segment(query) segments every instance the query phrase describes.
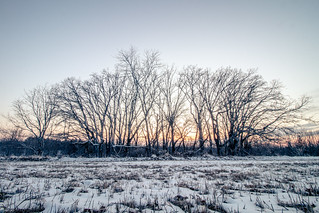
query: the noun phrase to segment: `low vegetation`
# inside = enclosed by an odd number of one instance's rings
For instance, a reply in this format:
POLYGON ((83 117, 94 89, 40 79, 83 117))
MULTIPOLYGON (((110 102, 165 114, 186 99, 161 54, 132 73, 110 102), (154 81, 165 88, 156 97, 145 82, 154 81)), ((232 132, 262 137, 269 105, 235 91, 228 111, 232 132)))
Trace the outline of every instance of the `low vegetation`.
MULTIPOLYGON (((0 156, 5 156, 14 159, 18 156, 20 160, 24 155, 26 160, 46 160, 47 157, 61 157, 65 156, 74 157, 106 157, 106 155, 100 156, 98 154, 98 147, 90 143, 86 143, 79 141, 70 141, 50 140, 48 139, 44 140, 43 151, 41 157, 34 157, 39 152, 35 152, 38 146, 37 140, 33 138, 29 138, 23 141, 15 140, 6 140, 0 141, 0 156)), ((306 135, 300 135, 296 137, 292 137, 288 138, 284 141, 279 141, 276 143, 251 143, 250 146, 245 147, 245 153, 240 154, 247 156, 276 156, 280 155, 285 156, 319 156, 319 137, 315 134, 310 134, 306 135)), ((216 147, 207 147, 206 145, 200 153, 190 142, 183 147, 179 146, 175 148, 174 154, 170 154, 167 150, 160 147, 152 149, 150 154, 147 152, 148 146, 143 145, 127 147, 123 146, 113 146, 108 156, 119 157, 150 157, 169 160, 172 156, 185 157, 193 157, 191 156, 203 157, 209 155, 213 150, 213 155, 216 155, 216 147)))

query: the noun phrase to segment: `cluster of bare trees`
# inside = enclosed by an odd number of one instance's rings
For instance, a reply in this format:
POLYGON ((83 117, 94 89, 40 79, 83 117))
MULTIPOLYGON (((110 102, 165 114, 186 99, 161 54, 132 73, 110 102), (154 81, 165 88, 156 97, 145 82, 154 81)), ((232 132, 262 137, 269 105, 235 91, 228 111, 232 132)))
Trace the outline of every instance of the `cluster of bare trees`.
POLYGON ((309 102, 309 98, 302 98, 300 102, 289 101, 282 93, 280 84, 275 81, 268 83, 252 69, 246 72, 231 68, 223 68, 213 71, 195 66, 189 66, 178 72, 175 67, 170 67, 161 63, 158 52, 150 51, 141 56, 133 49, 119 52, 118 61, 113 72, 105 71, 99 74, 93 74, 90 79, 84 81, 73 78, 69 78, 52 87, 40 87, 26 93, 24 98, 15 102, 13 106, 15 114, 10 118, 15 127, 27 131, 39 141, 39 153, 41 153, 45 138, 54 137, 62 140, 79 139, 86 142, 86 146, 93 146, 100 157, 111 154, 117 147, 129 154, 131 147, 143 145, 146 149, 147 154, 157 153, 162 150, 172 153, 185 151, 187 147, 192 147, 193 151, 200 153, 207 149, 212 153, 215 147, 218 155, 228 155, 243 154, 247 145, 252 141, 272 140, 282 133, 292 131, 294 122, 300 119, 299 115, 309 102))

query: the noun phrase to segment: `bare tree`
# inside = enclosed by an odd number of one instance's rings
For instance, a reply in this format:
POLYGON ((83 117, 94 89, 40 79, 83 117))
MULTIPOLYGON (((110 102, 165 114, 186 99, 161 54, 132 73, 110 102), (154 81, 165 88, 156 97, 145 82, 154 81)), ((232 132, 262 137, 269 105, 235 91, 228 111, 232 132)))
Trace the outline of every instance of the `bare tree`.
POLYGON ((115 125, 113 118, 110 114, 109 107, 114 96, 117 95, 118 81, 118 74, 111 74, 105 71, 100 74, 101 75, 95 74, 87 81, 82 82, 73 78, 69 78, 62 83, 58 94, 59 102, 59 110, 61 114, 65 119, 65 121, 70 123, 74 127, 74 131, 85 137, 88 142, 95 146, 99 146, 99 155, 101 155, 101 146, 107 143, 106 138, 106 130, 107 124, 115 125))
POLYGON ((116 72, 111 79, 112 79, 112 87, 109 89, 113 90, 114 95, 112 98, 107 111, 107 115, 109 122, 108 132, 109 148, 110 152, 112 150, 112 146, 116 143, 116 139, 117 137, 117 142, 118 144, 122 144, 122 131, 123 127, 121 126, 120 126, 122 121, 121 112, 121 102, 123 98, 125 82, 125 77, 122 77, 119 72, 116 72))
POLYGON ((219 71, 218 74, 223 80, 224 84, 220 94, 220 106, 219 129, 220 134, 223 134, 225 150, 226 154, 242 154, 244 143, 247 143, 249 139, 254 137, 263 138, 269 140, 283 132, 291 131, 293 129, 288 127, 292 125, 301 118, 298 114, 306 107, 309 102, 309 98, 305 97, 298 103, 294 101, 290 101, 282 94, 280 84, 276 81, 268 83, 252 69, 247 72, 235 69, 227 68, 219 71))
POLYGON ((199 87, 199 92, 201 96, 204 101, 209 117, 210 123, 206 122, 211 149, 210 148, 210 152, 212 152, 212 141, 214 141, 216 146, 217 151, 217 155, 221 155, 222 138, 223 138, 221 134, 222 132, 220 123, 220 119, 224 109, 221 103, 222 94, 226 87, 227 79, 231 72, 224 72, 222 71, 212 72, 209 70, 205 70, 202 74, 202 83, 198 85, 199 87))
MULTIPOLYGON (((180 74, 180 78, 179 80, 181 88, 190 104, 190 112, 193 118, 196 125, 196 139, 199 143, 199 150, 202 151, 204 150, 204 146, 206 139, 204 138, 205 134, 204 126, 205 122, 205 116, 206 111, 205 106, 205 102, 203 98, 200 94, 200 87, 203 83, 204 70, 195 66, 188 66, 184 71, 184 72, 180 74)), ((194 146, 195 148, 195 143, 194 146)))
POLYGON ((54 90, 56 88, 42 87, 38 87, 25 93, 25 95, 22 99, 16 100, 13 104, 14 116, 9 116, 10 120, 16 129, 21 129, 31 136, 35 138, 38 143, 38 147, 31 147, 37 154, 42 155, 44 150, 44 142, 45 138, 50 136, 53 131, 53 120, 57 114, 57 102, 54 90))
MULTIPOLYGON (((118 58, 119 60, 118 68, 122 70, 122 72, 128 75, 130 79, 129 82, 133 83, 134 92, 131 106, 135 108, 138 103, 141 108, 142 112, 142 118, 141 122, 137 122, 137 130, 143 124, 146 130, 142 132, 144 134, 146 143, 148 148, 148 153, 151 154, 151 143, 152 145, 150 122, 150 112, 154 105, 159 92, 158 82, 159 78, 157 72, 162 66, 159 61, 159 56, 158 52, 146 52, 144 58, 141 58, 133 48, 128 51, 121 51, 118 58)), ((137 134, 136 130, 132 135, 133 136, 137 134)), ((132 139, 128 138, 130 140, 132 139)))
POLYGON ((124 79, 122 94, 123 98, 121 99, 120 104, 121 109, 119 113, 119 124, 118 135, 119 141, 125 141, 126 149, 126 153, 131 150, 127 148, 132 145, 133 140, 138 134, 139 129, 143 122, 141 118, 142 111, 140 102, 138 98, 139 92, 138 81, 134 76, 140 66, 140 63, 136 51, 132 48, 128 51, 121 51, 118 56, 119 61, 116 67, 117 71, 121 73, 124 79))
POLYGON ((164 130, 166 130, 166 134, 164 136, 165 141, 171 140, 170 141, 171 153, 175 153, 176 145, 177 141, 182 138, 181 134, 179 138, 175 133, 177 128, 178 119, 182 116, 186 109, 183 108, 185 100, 185 95, 182 91, 181 87, 178 85, 176 73, 176 69, 174 67, 166 68, 165 72, 164 72, 160 89, 161 89, 162 100, 163 104, 160 108, 162 114, 165 121, 164 125, 168 127, 164 130))
POLYGON ((194 119, 197 130, 196 136, 200 142, 200 147, 203 147, 205 139, 209 139, 211 149, 214 141, 216 146, 218 155, 225 154, 242 154, 244 151, 244 145, 250 141, 248 140, 257 138, 270 140, 284 132, 293 132, 292 125, 301 119, 300 114, 309 102, 309 98, 303 97, 299 103, 295 101, 290 101, 282 94, 280 84, 276 81, 269 83, 264 80, 260 75, 257 75, 255 70, 251 70, 244 72, 240 70, 228 68, 223 69, 213 72, 192 66, 190 66, 182 73, 180 82, 183 83, 183 90, 190 104, 190 112, 194 119), (209 123, 206 117, 206 112, 209 118, 209 123))
MULTIPOLYGON (((106 71, 103 71, 102 74, 94 74, 89 81, 84 82, 83 87, 83 93, 85 98, 85 102, 88 106, 88 111, 89 119, 93 126, 91 127, 93 132, 94 132, 94 136, 91 140, 99 146, 99 155, 103 154, 102 153, 102 145, 107 144, 106 135, 107 128, 107 124, 109 124, 109 138, 110 140, 114 138, 116 126, 116 108, 112 107, 113 111, 110 111, 111 107, 110 106, 115 103, 113 100, 116 95, 118 95, 118 89, 120 88, 119 81, 119 73, 111 74, 106 71)), ((111 148, 111 143, 109 143, 108 152, 111 148)), ((108 142, 113 142, 112 140, 108 142)))

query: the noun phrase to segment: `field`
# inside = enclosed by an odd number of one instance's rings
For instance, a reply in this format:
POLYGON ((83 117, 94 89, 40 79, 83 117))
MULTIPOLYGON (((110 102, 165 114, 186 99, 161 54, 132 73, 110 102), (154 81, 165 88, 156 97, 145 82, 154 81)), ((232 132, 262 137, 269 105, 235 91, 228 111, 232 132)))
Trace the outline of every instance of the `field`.
POLYGON ((101 159, 73 158, 49 159, 42 161, 22 160, 18 158, 0 159, 0 212, 132 212, 319 212, 319 158, 311 157, 282 157, 216 158, 212 157, 184 159, 167 157, 167 159, 152 157, 154 158, 128 159, 105 158, 101 159))

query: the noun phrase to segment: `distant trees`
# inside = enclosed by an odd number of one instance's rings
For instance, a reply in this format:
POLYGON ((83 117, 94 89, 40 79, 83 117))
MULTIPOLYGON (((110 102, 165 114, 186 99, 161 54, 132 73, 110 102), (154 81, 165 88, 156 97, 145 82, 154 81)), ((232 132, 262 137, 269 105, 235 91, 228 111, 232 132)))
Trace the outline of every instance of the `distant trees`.
POLYGON ((7 126, 5 127, 0 128, 0 140, 14 141, 18 141, 22 139, 23 135, 23 130, 20 128, 16 126, 11 127, 7 126))
POLYGON ((166 66, 160 61, 158 51, 148 51, 142 56, 133 47, 127 51, 120 51, 117 57, 118 61, 114 72, 104 71, 99 74, 93 74, 89 79, 84 81, 69 77, 54 88, 39 87, 26 93, 23 99, 16 101, 13 106, 15 113, 11 120, 15 127, 23 129, 39 141, 39 150, 43 149, 43 142, 46 136, 56 136, 81 140, 88 153, 92 152, 99 156, 106 156, 120 152, 130 155, 131 148, 144 143, 148 156, 161 150, 173 153, 184 152, 191 142, 193 152, 202 153, 207 147, 212 154, 215 147, 218 155, 237 155, 246 154, 245 150, 253 140, 271 140, 294 129, 292 125, 300 119, 299 115, 309 102, 309 98, 303 97, 299 103, 287 99, 282 93, 280 84, 275 81, 268 83, 254 70, 243 71, 231 68, 224 68, 214 71, 194 66, 189 66, 179 73, 176 68, 166 66))
MULTIPOLYGON (((9 117, 9 119, 14 126, 17 131, 22 130, 26 132, 31 136, 35 138, 38 144, 38 147, 31 147, 37 154, 42 155, 44 146, 44 142, 45 138, 50 136, 54 130, 53 120, 57 115, 57 99, 56 92, 54 87, 38 87, 25 93, 24 97, 14 102, 13 105, 14 116, 9 117)), ((20 134, 19 131, 15 133, 20 134)))

